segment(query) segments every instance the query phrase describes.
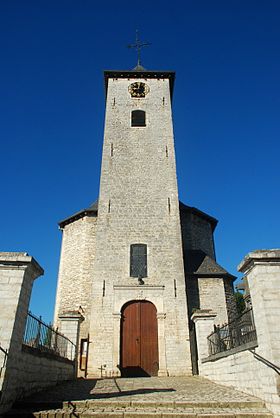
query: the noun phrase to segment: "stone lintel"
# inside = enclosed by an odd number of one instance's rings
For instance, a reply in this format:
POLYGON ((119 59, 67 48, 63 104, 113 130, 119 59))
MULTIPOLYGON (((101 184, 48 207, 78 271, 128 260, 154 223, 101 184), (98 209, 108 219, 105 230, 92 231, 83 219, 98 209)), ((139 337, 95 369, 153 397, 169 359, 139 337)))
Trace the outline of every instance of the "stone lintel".
POLYGON ((242 261, 238 266, 238 271, 239 271, 245 274, 255 266, 255 265, 260 264, 270 263, 275 264, 280 264, 280 249, 266 249, 262 250, 256 250, 252 252, 251 252, 247 255, 245 257, 242 261))
POLYGON ((196 323, 197 321, 201 320, 210 319, 214 319, 217 315, 218 314, 210 309, 202 309, 194 311, 191 317, 191 320, 196 323))
POLYGON ((258 345, 257 340, 256 340, 249 342, 237 347, 211 355, 202 359, 201 361, 202 363, 213 362, 222 358, 224 358, 238 353, 243 351, 252 350, 259 346, 258 345))
POLYGON ((136 285, 114 285, 113 288, 117 290, 129 289, 151 289, 162 290, 166 287, 163 285, 150 285, 144 284, 142 285, 138 284, 134 284, 136 285))
POLYGON ((84 316, 78 311, 66 311, 59 315, 59 319, 63 321, 77 321, 81 322, 84 320, 84 316))
POLYGON ((35 259, 31 256, 29 256, 27 252, 0 252, 0 269, 21 269, 19 268, 26 269, 30 269, 31 272, 34 278, 35 279, 40 276, 44 274, 44 270, 35 259))

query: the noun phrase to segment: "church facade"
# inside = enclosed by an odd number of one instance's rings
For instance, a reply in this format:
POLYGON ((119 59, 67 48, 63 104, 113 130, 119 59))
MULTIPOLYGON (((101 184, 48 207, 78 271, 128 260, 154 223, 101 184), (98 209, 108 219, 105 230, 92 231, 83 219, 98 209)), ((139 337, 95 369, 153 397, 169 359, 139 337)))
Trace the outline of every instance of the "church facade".
POLYGON ((157 71, 148 71, 139 65, 131 71, 105 71, 106 103, 104 138, 99 196, 95 203, 60 222, 63 235, 55 311, 55 324, 62 329, 65 317, 80 317, 79 330, 77 337, 79 356, 78 375, 91 377, 110 376, 164 376, 189 375, 196 371, 195 328, 190 318, 194 309, 211 310, 217 313, 216 323, 225 323, 236 315, 232 283, 234 278, 216 262, 213 234, 217 223, 216 219, 195 208, 186 205, 179 201, 178 195, 172 120, 172 98, 175 76, 175 72, 157 71))

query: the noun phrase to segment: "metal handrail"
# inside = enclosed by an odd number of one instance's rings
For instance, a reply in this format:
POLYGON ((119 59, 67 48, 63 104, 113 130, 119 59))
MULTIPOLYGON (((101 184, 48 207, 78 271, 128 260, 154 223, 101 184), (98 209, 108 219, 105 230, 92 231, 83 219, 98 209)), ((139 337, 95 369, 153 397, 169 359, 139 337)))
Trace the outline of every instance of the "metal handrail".
POLYGON ((207 338, 208 340, 209 354, 212 355, 232 349, 250 343, 257 342, 257 337, 254 322, 252 308, 244 312, 238 317, 232 321, 227 324, 221 326, 215 325, 214 330, 207 338))
POLYGON ((54 332, 58 335, 69 341, 72 344, 74 344, 70 339, 63 334, 58 331, 58 327, 57 329, 55 329, 51 326, 53 325, 47 324, 43 321, 42 320, 41 315, 39 318, 37 317, 29 311, 27 315, 31 317, 42 324, 43 326, 48 328, 54 332))
POLYGON ((1 347, 1 344, 0 347, 0 351, 4 353, 4 357, 2 366, 0 368, 0 378, 2 373, 3 368, 5 368, 8 355, 8 350, 5 350, 5 349, 1 347))
POLYGON ((7 356, 8 355, 8 351, 2 348, 0 344, 0 351, 1 351, 7 356))
POLYGON ((259 354, 254 351, 256 350, 249 350, 257 360, 261 361, 264 364, 271 368, 277 373, 280 375, 280 367, 276 365, 259 354))
POLYGON ((68 338, 64 335, 59 332, 51 326, 42 321, 41 317, 37 317, 30 312, 28 312, 26 326, 23 340, 23 344, 30 347, 34 348, 42 352, 45 352, 50 354, 54 354, 67 359, 71 360, 75 360, 76 347, 74 343, 68 338))

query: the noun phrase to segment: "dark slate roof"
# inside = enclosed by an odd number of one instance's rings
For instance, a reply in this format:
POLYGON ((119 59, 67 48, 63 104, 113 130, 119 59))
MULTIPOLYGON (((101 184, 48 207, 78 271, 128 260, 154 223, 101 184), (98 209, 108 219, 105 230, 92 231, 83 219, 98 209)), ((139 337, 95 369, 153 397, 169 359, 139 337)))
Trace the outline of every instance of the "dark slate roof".
POLYGON ((228 277, 234 280, 236 277, 230 274, 213 259, 202 251, 200 250, 189 250, 186 255, 185 265, 185 269, 187 274, 191 274, 203 276, 220 277, 228 277))
POLYGON ((88 210, 95 211, 97 212, 98 210, 98 199, 92 203, 89 207, 88 210))
POLYGON ((75 221, 76 220, 88 215, 97 216, 98 210, 98 198, 96 201, 91 204, 88 208, 80 210, 80 211, 63 220, 58 223, 59 227, 63 229, 65 225, 75 221))
POLYGON ((179 208, 181 213, 181 211, 183 212, 192 213, 201 218, 206 220, 211 224, 212 230, 213 231, 214 231, 218 222, 218 220, 202 211, 194 207, 188 206, 183 203, 180 200, 179 203, 179 208))
POLYGON ((136 69, 130 70, 123 70, 125 71, 117 70, 104 70, 105 91, 107 96, 107 92, 108 80, 110 78, 131 78, 129 79, 138 78, 148 79, 151 78, 162 79, 169 78, 170 82, 170 94, 172 99, 175 77, 175 71, 154 71, 142 69, 139 67, 134 68, 136 69))

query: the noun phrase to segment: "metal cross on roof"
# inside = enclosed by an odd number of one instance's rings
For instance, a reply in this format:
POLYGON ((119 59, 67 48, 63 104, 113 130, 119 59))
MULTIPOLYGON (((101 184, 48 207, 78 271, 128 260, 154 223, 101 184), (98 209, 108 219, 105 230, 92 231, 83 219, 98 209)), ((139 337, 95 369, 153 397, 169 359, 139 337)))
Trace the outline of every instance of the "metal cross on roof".
POLYGON ((137 62, 137 66, 141 66, 141 48, 151 45, 151 43, 145 42, 141 42, 138 35, 138 30, 136 30, 136 40, 135 44, 132 44, 128 45, 128 48, 135 48, 137 51, 137 58, 138 56, 137 62))

